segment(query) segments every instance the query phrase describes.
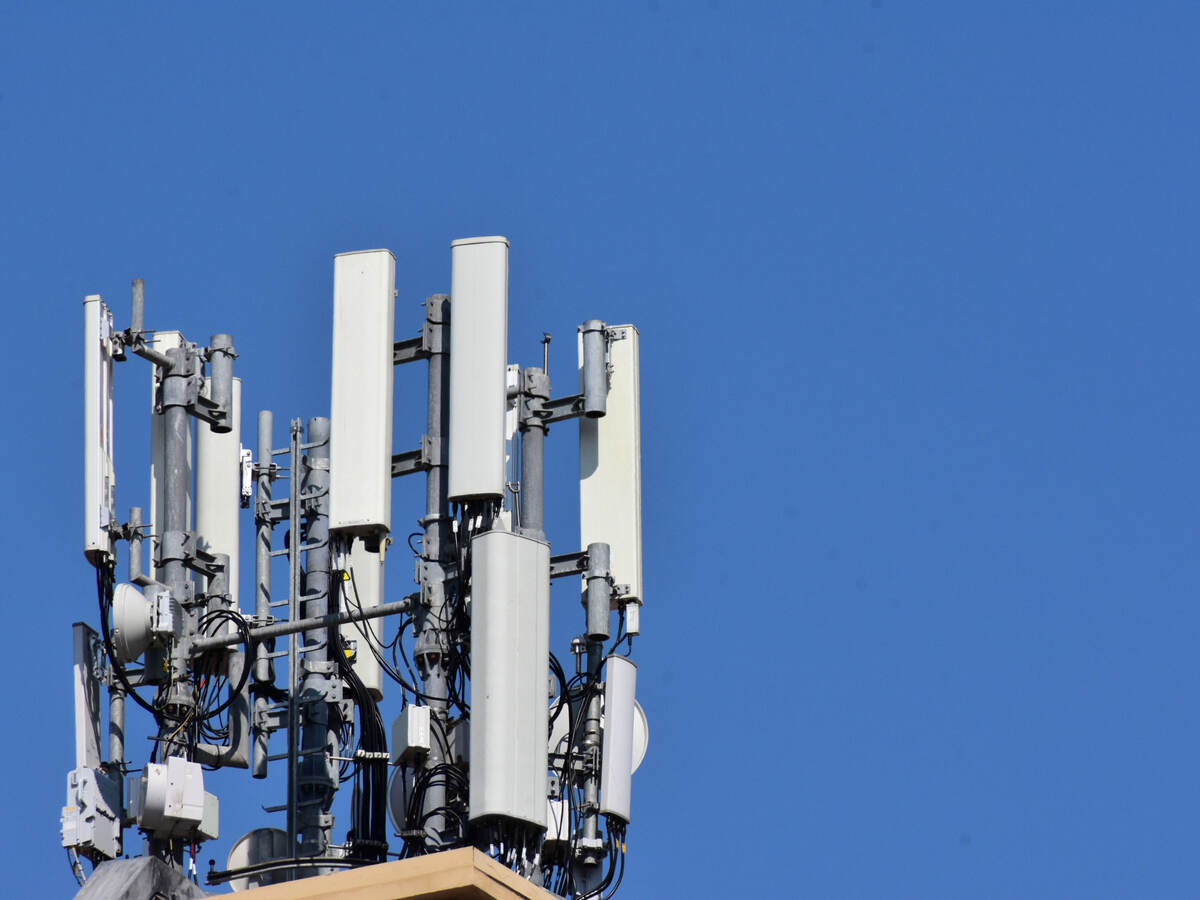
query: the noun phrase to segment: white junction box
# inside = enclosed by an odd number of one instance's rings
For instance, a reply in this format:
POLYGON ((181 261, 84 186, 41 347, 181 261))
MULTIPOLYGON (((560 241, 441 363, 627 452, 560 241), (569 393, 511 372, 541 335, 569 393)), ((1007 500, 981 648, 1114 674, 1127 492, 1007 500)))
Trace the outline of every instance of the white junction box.
MULTIPOLYGON (((610 568, 614 583, 627 586, 620 599, 638 601, 627 609, 627 632, 638 634, 637 612, 642 599, 641 480, 639 355, 639 333, 632 324, 606 327, 609 349, 610 373, 606 415, 600 418, 580 418, 579 424, 580 494, 580 546, 585 547, 594 542, 608 543, 611 549, 610 568)), ((583 352, 581 336, 579 346, 579 367, 582 384, 583 352)))
POLYGON ((218 838, 218 802, 215 796, 204 791, 202 768, 200 764, 188 761, 181 757, 169 757, 165 764, 148 763, 140 776, 129 776, 129 813, 145 831, 163 837, 200 837, 204 839, 218 838))
POLYGON ((478 535, 472 542, 472 681, 470 746, 470 820, 498 816, 520 820, 542 829, 546 828, 547 750, 548 717, 547 676, 549 653, 549 544, 530 537, 498 529, 478 535))
MULTIPOLYGON (((239 558, 239 527, 241 503, 242 464, 241 459, 241 405, 242 385, 240 377, 232 378, 232 431, 223 434, 213 433, 206 423, 200 423, 196 430, 196 528, 202 541, 201 548, 211 553, 229 555, 228 581, 233 608, 238 608, 239 558)), ((206 390, 210 389, 210 379, 206 379, 206 390)))
POLYGON ((502 499, 505 489, 505 439, 508 279, 508 239, 502 236, 460 239, 452 242, 450 386, 450 411, 448 460, 449 500, 502 499))
POLYGON ((115 521, 115 484, 113 442, 113 373, 112 345, 113 315, 99 295, 89 295, 84 299, 85 333, 85 416, 85 555, 92 560, 111 556, 113 552, 112 539, 107 528, 115 521))
POLYGON ((431 746, 431 712, 429 707, 410 705, 404 708, 393 723, 391 749, 392 765, 401 763, 410 764, 424 759, 429 753, 431 746))
POLYGON ((330 529, 373 537, 390 530, 393 406, 395 259, 390 250, 370 250, 337 254, 334 259, 334 310, 332 364, 330 456, 330 529))

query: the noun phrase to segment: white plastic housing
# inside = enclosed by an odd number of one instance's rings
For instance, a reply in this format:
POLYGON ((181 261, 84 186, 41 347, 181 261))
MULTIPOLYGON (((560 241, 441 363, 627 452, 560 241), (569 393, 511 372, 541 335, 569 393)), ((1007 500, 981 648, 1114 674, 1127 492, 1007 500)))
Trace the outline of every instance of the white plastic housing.
POLYGON ((196 444, 196 528, 201 540, 201 548, 215 554, 229 554, 229 587, 233 608, 238 608, 239 589, 239 529, 241 490, 241 408, 242 383, 240 378, 234 377, 232 387, 232 431, 222 434, 213 433, 205 422, 197 425, 196 444))
POLYGON ((505 435, 507 340, 508 239, 504 237, 480 237, 452 241, 450 387, 450 410, 448 462, 449 500, 502 499, 505 480, 505 435))
POLYGON ((636 665, 626 657, 614 655, 607 657, 604 709, 604 730, 602 747, 600 800, 602 813, 619 818, 626 823, 630 822, 631 778, 634 767, 634 750, 636 665))
POLYGON ((190 762, 181 757, 169 757, 165 764, 147 763, 136 783, 130 778, 130 814, 135 817, 139 826, 152 834, 163 836, 182 836, 194 833, 199 828, 206 814, 206 794, 204 790, 202 769, 199 763, 190 762))
MULTIPOLYGON (((152 368, 151 383, 151 446, 150 505, 149 522, 152 526, 150 535, 151 559, 156 560, 160 555, 160 538, 165 528, 165 462, 164 417, 154 412, 159 380, 159 370, 156 365, 152 368)), ((164 354, 170 349, 181 347, 184 341, 179 331, 161 331, 149 336, 147 343, 149 347, 164 354)), ((187 480, 190 485, 192 478, 192 433, 189 427, 187 446, 187 480)), ((186 501, 187 507, 185 522, 190 523, 192 498, 189 491, 186 501)), ((156 567, 156 576, 161 580, 161 574, 156 567)))
MULTIPOLYGON (((620 596, 626 600, 642 601, 641 480, 639 358, 639 333, 632 324, 608 327, 611 371, 606 415, 600 418, 580 418, 579 424, 580 490, 580 527, 582 548, 594 542, 607 542, 611 547, 610 568, 614 583, 629 586, 620 596)), ((630 605, 626 625, 628 633, 638 634, 637 609, 630 605)), ((582 340, 580 336, 579 363, 582 378, 582 340)))
POLYGON ((107 529, 115 520, 115 479, 113 459, 113 374, 111 347, 113 316, 99 295, 88 295, 84 301, 85 333, 84 338, 85 438, 85 524, 84 551, 89 560, 96 563, 113 554, 112 539, 107 529))
POLYGON ((520 380, 520 367, 516 365, 507 365, 506 370, 505 456, 505 476, 506 482, 503 502, 497 518, 506 530, 513 530, 514 511, 518 503, 516 494, 509 485, 516 486, 520 479, 518 454, 519 440, 517 435, 519 424, 519 397, 517 393, 520 380))
POLYGON ((100 685, 96 665, 95 645, 97 638, 96 633, 84 623, 78 622, 73 625, 73 679, 75 762, 77 769, 95 769, 101 765, 100 734, 100 685))
POLYGON ((431 746, 431 711, 429 707, 410 704, 404 708, 393 723, 391 749, 391 764, 415 762, 428 756, 431 746))
POLYGON ((496 816, 518 820, 542 829, 546 827, 548 705, 546 699, 549 650, 549 544, 526 536, 495 529, 472 540, 472 681, 470 747, 470 820, 496 816))
POLYGON ((393 360, 395 260, 389 249, 341 253, 334 257, 334 305, 332 370, 330 458, 330 529, 354 534, 377 535, 390 530, 393 402, 393 360))
MULTIPOLYGON (((360 606, 365 610, 379 606, 384 600, 384 567, 380 552, 368 550, 361 539, 354 539, 350 552, 348 570, 351 576, 343 585, 344 609, 353 612, 360 606)), ((382 646, 383 618, 378 617, 340 625, 340 631, 344 639, 355 642, 356 654, 353 669, 377 702, 383 698, 383 680, 381 667, 368 641, 374 640, 376 648, 382 646)))

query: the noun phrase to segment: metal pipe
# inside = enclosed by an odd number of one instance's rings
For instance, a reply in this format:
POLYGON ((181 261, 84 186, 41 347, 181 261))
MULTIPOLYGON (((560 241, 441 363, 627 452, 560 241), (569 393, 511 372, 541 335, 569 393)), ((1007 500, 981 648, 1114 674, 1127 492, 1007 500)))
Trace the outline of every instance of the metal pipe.
POLYGON ((607 343, 605 323, 594 319, 586 322, 581 326, 583 359, 582 388, 584 400, 584 415, 590 418, 597 418, 605 415, 608 388, 606 355, 607 343))
POLYGON ((521 487, 520 494, 521 532, 540 540, 544 538, 544 443, 547 429, 544 419, 544 405, 550 395, 550 381, 541 369, 531 368, 521 371, 522 397, 522 412, 520 420, 521 450, 521 487))
MULTIPOLYGON (((222 745, 199 743, 194 746, 192 761, 215 767, 247 768, 250 760, 250 680, 248 677, 240 692, 236 695, 229 708, 229 743, 222 745)), ((247 664, 245 654, 238 650, 227 655, 227 677, 231 690, 241 681, 247 664)))
POLYGON ((233 400, 233 362, 236 357, 232 336, 228 334, 217 334, 212 336, 209 349, 210 381, 210 399, 217 408, 216 413, 224 419, 220 424, 212 423, 210 427, 213 433, 222 434, 228 433, 232 430, 233 400))
MULTIPOLYGON (((285 636, 315 629, 322 629, 411 611, 414 599, 419 595, 410 595, 400 600, 359 611, 346 611, 331 613, 318 617, 282 622, 250 628, 252 638, 261 647, 263 642, 270 638, 285 636)), ((197 655, 211 649, 236 645, 245 639, 237 632, 198 639, 191 644, 191 654, 197 655)))
MULTIPOLYGON (((337 767, 326 757, 340 752, 337 727, 331 726, 330 704, 327 700, 330 690, 329 627, 316 627, 304 631, 306 649, 300 695, 304 703, 301 774, 299 780, 300 807, 298 828, 302 855, 323 856, 330 843, 331 825, 327 814, 337 787, 337 767)), ((316 416, 309 420, 307 430, 308 451, 301 490, 307 513, 303 544, 309 548, 305 553, 304 603, 302 614, 307 620, 320 619, 329 612, 331 555, 329 540, 329 449, 330 419, 316 416)), ((293 537, 293 554, 298 556, 299 546, 293 537)))
POLYGON ((143 571, 143 547, 144 535, 142 531, 142 507, 130 507, 128 523, 129 527, 128 548, 128 578, 131 583, 142 587, 156 583, 150 578, 143 571))
POLYGON ((588 563, 586 577, 586 616, 587 636, 589 640, 602 642, 608 640, 610 633, 610 619, 612 584, 610 578, 610 544, 598 542, 589 544, 587 548, 588 563))
MULTIPOLYGON (((288 659, 288 681, 287 737, 288 743, 286 825, 288 848, 295 848, 297 835, 297 767, 299 748, 299 717, 298 702, 299 682, 297 676, 298 658, 296 633, 292 632, 289 636, 288 659)), ((300 569, 299 557, 301 544, 299 506, 299 480, 301 420, 293 419, 290 424, 289 465, 289 530, 287 534, 289 570, 288 619, 293 622, 299 619, 300 569)))
MULTIPOLYGON (((447 762, 449 693, 446 653, 450 638, 446 631, 445 553, 448 546, 448 470, 445 453, 449 414, 449 330, 450 298, 446 295, 434 295, 425 300, 429 349, 427 405, 427 436, 434 451, 426 477, 426 510, 422 548, 422 603, 418 605, 414 618, 417 637, 413 652, 421 676, 424 702, 431 710, 431 728, 436 730, 424 765, 431 768, 447 762)), ((442 811, 446 805, 445 779, 431 779, 423 798, 422 813, 428 844, 439 850, 450 836, 446 834, 447 818, 442 811)))
MULTIPOLYGON (((270 504, 272 489, 272 453, 273 413, 263 409, 258 416, 257 445, 256 568, 255 617, 260 623, 270 617, 272 521, 270 504)), ((269 701, 263 688, 274 683, 269 646, 264 642, 256 645, 253 678, 254 686, 254 735, 252 776, 259 779, 267 777, 269 750, 269 730, 257 726, 265 721, 269 701)))
POLYGON ((123 688, 117 684, 110 684, 109 689, 108 762, 123 773, 124 759, 125 703, 125 694, 123 688))
POLYGON ((144 330, 144 280, 136 277, 132 282, 131 313, 131 331, 134 336, 140 335, 144 330))

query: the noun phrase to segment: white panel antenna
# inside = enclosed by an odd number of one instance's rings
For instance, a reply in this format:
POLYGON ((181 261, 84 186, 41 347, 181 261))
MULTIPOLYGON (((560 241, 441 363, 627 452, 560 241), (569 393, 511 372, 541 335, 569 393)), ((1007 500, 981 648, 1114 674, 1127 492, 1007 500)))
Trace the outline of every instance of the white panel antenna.
POLYGON ((470 819, 474 821, 496 816, 520 820, 542 829, 546 828, 547 742, 548 721, 547 676, 549 653, 549 544, 527 536, 496 530, 481 534, 472 541, 472 680, 470 746, 470 819))
POLYGON ((505 444, 508 278, 508 239, 499 236, 462 239, 452 242, 450 387, 449 466, 449 500, 502 499, 505 492, 505 444))
POLYGON ((334 308, 332 369, 330 459, 330 529, 375 538, 390 530, 393 406, 395 259, 390 250, 366 250, 339 254, 334 257, 334 308))
POLYGON ((113 544, 108 528, 116 522, 115 505, 115 483, 113 443, 113 366, 112 348, 113 315, 99 295, 89 295, 84 299, 85 327, 84 347, 85 425, 85 554, 94 565, 113 555, 113 544))
MULTIPOLYGON (((239 529, 242 473, 241 452, 241 379, 234 377, 232 383, 231 432, 219 434, 204 425, 196 430, 196 528, 202 540, 200 548, 214 554, 227 554, 229 558, 228 581, 233 608, 238 608, 239 589, 239 529)), ((210 379, 205 379, 207 392, 210 379)))
MULTIPOLYGON (((602 418, 581 418, 579 427, 581 547, 594 542, 607 542, 611 547, 610 569, 614 583, 627 586, 615 600, 637 601, 626 606, 626 629, 629 634, 639 634, 639 608, 643 600, 642 581, 639 333, 632 324, 607 327, 610 366, 607 412, 602 418)), ((579 366, 582 379, 583 363, 583 337, 579 337, 579 366)))

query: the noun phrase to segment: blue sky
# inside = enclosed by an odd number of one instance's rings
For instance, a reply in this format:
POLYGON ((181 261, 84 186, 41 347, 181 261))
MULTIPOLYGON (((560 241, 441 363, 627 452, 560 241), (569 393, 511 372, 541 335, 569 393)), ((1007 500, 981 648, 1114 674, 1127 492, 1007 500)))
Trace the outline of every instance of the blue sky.
MULTIPOLYGON (((590 317, 638 324, 642 337, 645 595, 638 692, 651 720, 651 752, 636 777, 624 897, 1166 897, 1195 895, 1200 736, 1194 646, 1198 629, 1196 360, 1200 11, 1184 3, 651 3, 645 4, 84 4, 5 4, 0 11, 0 236, 10 336, 3 357, 8 439, 11 654, 8 808, 0 833, 15 895, 69 895, 74 885, 58 842, 57 819, 70 758, 70 622, 96 618, 92 574, 81 553, 81 298, 100 291, 126 326, 130 278, 146 278, 148 327, 235 334, 248 414, 268 406, 280 422, 328 412, 332 254, 385 246, 397 254, 397 337, 416 333, 424 295, 449 288, 449 241, 497 232, 511 238, 510 359, 535 365, 547 330, 557 395, 568 391, 576 324, 590 317)), ((147 366, 136 359, 118 371, 118 505, 147 505, 147 366)), ((548 529, 556 553, 578 544, 574 427, 550 433, 548 529)), ((273 820, 253 810, 282 796, 238 775, 226 782, 219 865, 233 837, 273 820)), ((421 375, 397 373, 397 443, 420 436, 421 375)), ((393 523, 413 522, 422 511, 417 483, 396 490, 393 523)), ((577 630, 578 606, 555 590, 556 635, 577 630)), ((393 591, 409 590, 401 566, 388 570, 393 591)))

